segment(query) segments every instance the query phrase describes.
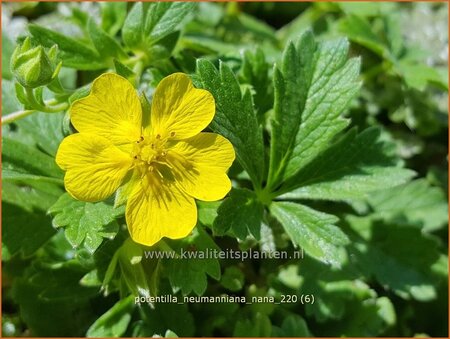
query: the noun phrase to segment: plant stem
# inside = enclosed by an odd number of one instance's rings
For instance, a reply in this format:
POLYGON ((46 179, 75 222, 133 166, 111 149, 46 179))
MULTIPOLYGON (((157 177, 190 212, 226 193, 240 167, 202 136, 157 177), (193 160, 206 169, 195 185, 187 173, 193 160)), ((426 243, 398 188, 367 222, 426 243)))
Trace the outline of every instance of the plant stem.
POLYGON ((40 111, 47 113, 56 113, 64 110, 68 108, 68 103, 62 103, 58 105, 52 106, 47 106, 55 103, 57 102, 53 99, 45 102, 46 107, 41 107, 46 109, 44 110, 37 110, 37 109, 18 111, 14 112, 2 117, 1 122, 2 125, 8 124, 23 118, 35 112, 40 111))
POLYGON ((1 125, 3 125, 11 123, 15 121, 23 118, 37 111, 35 110, 25 110, 21 111, 17 111, 2 117, 1 120, 1 125))

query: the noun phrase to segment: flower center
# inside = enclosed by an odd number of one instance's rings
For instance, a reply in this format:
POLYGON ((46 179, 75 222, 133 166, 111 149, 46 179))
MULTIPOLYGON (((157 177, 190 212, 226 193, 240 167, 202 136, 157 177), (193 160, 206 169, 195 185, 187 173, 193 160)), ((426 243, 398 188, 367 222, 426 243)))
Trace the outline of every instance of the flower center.
POLYGON ((158 133, 156 136, 141 136, 139 140, 135 142, 132 153, 132 157, 134 158, 135 164, 145 170, 153 171, 158 164, 164 165, 168 166, 166 159, 167 152, 166 143, 167 139, 161 137, 158 133))

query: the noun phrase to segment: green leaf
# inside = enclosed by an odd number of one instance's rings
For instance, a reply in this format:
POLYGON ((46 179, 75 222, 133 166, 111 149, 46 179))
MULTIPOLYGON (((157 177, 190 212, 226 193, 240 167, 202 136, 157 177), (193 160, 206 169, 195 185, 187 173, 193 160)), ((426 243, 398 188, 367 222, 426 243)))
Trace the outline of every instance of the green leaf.
POLYGON ((272 124, 271 155, 268 186, 272 189, 276 188, 281 182, 292 176, 330 146, 331 140, 348 125, 348 120, 343 118, 342 114, 359 90, 358 78, 360 61, 354 58, 347 61, 348 43, 345 39, 320 44, 316 44, 311 33, 305 33, 296 45, 290 43, 285 50, 281 67, 276 67, 274 73, 275 101, 274 107, 275 117, 272 124))
POLYGON ((428 232, 437 230, 445 227, 448 221, 448 204, 444 193, 440 188, 430 186, 425 179, 419 179, 406 184, 382 191, 376 192, 368 197, 368 201, 374 211, 376 216, 380 217, 389 222, 394 222, 398 224, 415 225, 421 226, 423 230, 428 232))
POLYGON ((255 52, 248 50, 244 51, 244 57, 241 72, 241 78, 243 83, 249 84, 252 86, 254 102, 259 116, 263 115, 268 110, 272 108, 273 100, 273 90, 270 83, 269 76, 269 65, 266 61, 264 53, 261 48, 257 48, 255 52))
POLYGON ((3 168, 13 170, 24 173, 29 173, 56 178, 62 178, 63 172, 59 169, 54 160, 54 158, 28 145, 7 137, 3 137, 2 154, 3 168))
POLYGON ((367 48, 377 54, 381 57, 388 59, 392 59, 391 53, 385 44, 373 31, 372 25, 364 18, 356 15, 349 15, 341 20, 339 23, 339 28, 340 32, 347 36, 350 40, 367 48))
POLYGON ((300 316, 295 314, 291 314, 284 318, 280 328, 275 326, 272 327, 272 337, 293 337, 297 338, 312 337, 312 335, 309 330, 307 324, 304 319, 300 316))
POLYGON ((128 297, 120 300, 110 309, 105 313, 98 318, 89 328, 87 332, 86 336, 91 338, 94 337, 113 337, 115 338, 123 336, 131 320, 132 313, 134 306, 133 295, 128 297))
POLYGON ((89 35, 95 48, 96 48, 100 56, 104 60, 108 60, 108 58, 126 58, 127 55, 122 48, 118 42, 112 37, 99 28, 93 19, 91 18, 88 23, 88 27, 89 35))
POLYGON ((127 14, 127 2, 100 2, 101 12, 101 28, 111 36, 114 36, 121 28, 126 18, 127 14))
MULTIPOLYGON (((13 74, 11 73, 10 66, 10 60, 12 55, 15 48, 15 43, 9 39, 9 38, 3 31, 2 34, 2 79, 13 80, 13 74)), ((5 99, 4 95, 3 97, 2 95, 3 100, 2 101, 5 99)))
POLYGON ((261 224, 264 210, 264 206, 262 204, 257 198, 254 192, 246 189, 237 189, 233 188, 230 193, 230 196, 223 201, 217 211, 218 215, 213 224, 213 231, 215 235, 224 235, 227 231, 231 229, 234 235, 243 241, 251 233, 258 241, 261 237, 261 224))
POLYGON ((99 56, 95 50, 85 44, 74 39, 54 31, 31 23, 28 28, 34 39, 40 44, 49 48, 56 44, 59 48, 59 56, 63 62, 63 66, 67 67, 76 68, 82 70, 93 70, 105 68, 105 66, 99 57, 99 56))
POLYGON ((144 24, 146 13, 148 9, 148 4, 144 4, 140 2, 133 5, 126 18, 124 24, 122 28, 122 38, 125 45, 131 49, 139 48, 143 41, 144 24))
POLYGON ((270 319, 267 315, 258 312, 250 319, 246 319, 238 320, 236 323, 233 334, 234 337, 271 337, 272 327, 270 319))
POLYGON ((307 199, 342 200, 366 197, 368 193, 402 184, 415 175, 413 171, 399 167, 398 162, 395 158, 395 145, 383 138, 378 128, 370 128, 357 135, 356 129, 352 129, 332 146, 326 150, 283 185, 281 192, 288 192, 279 197, 283 199, 307 199))
POLYGON ((348 243, 348 238, 335 224, 339 221, 337 217, 317 211, 303 205, 287 202, 273 202, 270 207, 271 212, 283 226, 295 245, 301 246, 307 254, 325 263, 331 264, 339 267, 341 254, 339 252, 340 248, 348 243))
POLYGON ((23 108, 22 104, 15 94, 15 85, 13 81, 5 80, 7 79, 2 79, 2 98, 1 103, 2 113, 1 111, 2 116, 18 111, 22 110, 23 108))
POLYGON ((216 113, 213 121, 210 126, 212 130, 224 136, 230 140, 236 151, 236 155, 239 162, 249 175, 255 187, 260 187, 264 173, 264 154, 262 130, 258 125, 257 119, 254 111, 250 92, 247 89, 242 96, 239 84, 234 75, 228 66, 221 62, 218 71, 211 62, 200 58, 197 62, 197 73, 199 76, 202 87, 211 92, 215 99, 216 103, 216 113))
MULTIPOLYGON (((119 277, 121 281, 125 283, 129 290, 135 297, 142 296, 146 298, 158 295, 158 287, 160 267, 160 262, 159 258, 149 258, 147 253, 153 250, 149 249, 145 250, 146 248, 132 241, 131 238, 127 238, 123 244, 117 252, 117 262, 120 268, 120 273, 119 277)), ((107 284, 110 277, 108 271, 105 275, 104 285, 107 284)), ((110 273, 112 268, 109 267, 116 265, 113 258, 108 269, 110 273)))
MULTIPOLYGON (((92 304, 88 300, 74 297, 69 300, 46 300, 40 297, 42 291, 44 286, 38 286, 34 284, 27 278, 21 277, 13 286, 13 292, 15 301, 20 309, 20 315, 30 332, 30 335, 43 337, 47 336, 54 337, 62 337, 69 334, 79 336, 83 336, 85 330, 90 323, 95 320, 95 315, 92 308, 92 304)), ((52 274, 47 271, 47 278, 52 274)), ((69 275, 70 279, 74 279, 74 277, 69 275)), ((69 297, 73 291, 69 291, 69 297)))
POLYGON ((113 60, 116 73, 130 80, 135 78, 136 76, 136 75, 130 68, 119 61, 120 60, 115 59, 113 60))
POLYGON ((410 87, 418 90, 419 91, 424 91, 427 85, 431 83, 434 83, 446 90, 448 89, 448 81, 445 76, 441 76, 441 75, 435 68, 427 66, 427 65, 414 62, 407 60, 400 60, 396 65, 399 72, 403 77, 406 84, 410 87))
POLYGON ((15 123, 23 132, 28 134, 34 141, 37 147, 41 149, 50 155, 55 156, 58 148, 64 136, 62 128, 64 117, 64 113, 57 113, 51 114, 39 112, 36 112, 31 115, 15 123), (45 134, 41 132, 45 130, 45 134))
POLYGON ((217 211, 222 202, 223 201, 211 202, 195 201, 197 202, 198 212, 198 219, 203 225, 208 226, 212 226, 216 217, 217 217, 217 211))
POLYGON ((179 29, 181 24, 186 20, 197 6, 194 2, 159 2, 151 4, 151 5, 146 18, 144 32, 147 43, 152 43, 170 34, 179 29))
POLYGON ((438 262, 440 258, 437 242, 432 238, 423 234, 419 228, 400 226, 393 224, 386 224, 376 220, 376 217, 362 217, 348 216, 346 218, 353 230, 357 232, 364 241, 352 240, 352 247, 348 250, 355 259, 355 263, 366 276, 374 276, 385 289, 392 290, 398 295, 405 299, 413 298, 420 301, 428 301, 436 298, 436 286, 440 279, 432 272, 432 266, 438 262))
POLYGON ((156 3, 136 3, 128 14, 122 29, 122 35, 124 43, 132 50, 141 50, 147 53, 150 58, 152 58, 150 46, 160 43, 158 41, 173 33, 178 30, 183 23, 196 6, 196 4, 191 2, 158 2, 156 3))
POLYGON ((186 304, 181 305, 173 303, 156 303, 153 309, 145 305, 141 305, 140 310, 142 320, 137 322, 132 334, 133 337, 142 337, 163 336, 167 333, 169 329, 182 337, 190 337, 194 336, 195 326, 194 317, 186 304))
POLYGON ((49 213, 53 214, 53 224, 55 228, 65 227, 65 234, 68 241, 74 247, 78 247, 84 240, 84 246, 90 253, 94 253, 102 242, 103 238, 112 239, 118 231, 119 227, 116 218, 124 213, 122 208, 115 208, 102 202, 96 203, 89 203, 75 200, 67 193, 62 195, 54 205, 49 209, 49 213))
POLYGON ((317 46, 312 33, 308 30, 301 38, 296 47, 292 42, 288 44, 283 54, 281 68, 276 66, 274 70, 273 80, 275 92, 274 95, 274 108, 275 116, 272 122, 271 137, 271 146, 269 179, 269 184, 277 185, 279 180, 284 176, 285 167, 294 146, 295 138, 302 120, 302 113, 305 109, 308 92, 313 76, 316 50, 317 46))
MULTIPOLYGON (((45 212, 41 211, 28 210, 2 200, 2 244, 9 254, 12 256, 20 252, 25 257, 30 256, 49 240, 56 232, 51 225, 51 218, 45 215, 45 212)), ((12 190, 23 190, 23 188, 11 185, 3 182, 2 195, 9 195, 6 201, 11 199, 10 195, 12 190)), ((41 197, 39 193, 34 190, 22 193, 32 195, 37 198, 45 198, 40 201, 44 203, 46 197, 41 197)), ((22 198, 31 199, 26 196, 22 198)))
POLYGON ((189 246, 181 246, 184 244, 177 244, 173 248, 180 254, 180 258, 164 259, 164 266, 174 293, 181 290, 182 294, 186 295, 192 292, 192 291, 198 295, 202 295, 206 291, 207 285, 207 275, 208 275, 219 281, 221 272, 219 262, 216 258, 207 257, 207 253, 216 250, 218 252, 219 248, 204 230, 197 226, 195 233, 187 239, 189 246))
POLYGON ((235 292, 240 290, 244 287, 245 277, 242 271, 236 266, 231 266, 226 268, 223 274, 222 278, 220 282, 222 286, 231 291, 235 292))

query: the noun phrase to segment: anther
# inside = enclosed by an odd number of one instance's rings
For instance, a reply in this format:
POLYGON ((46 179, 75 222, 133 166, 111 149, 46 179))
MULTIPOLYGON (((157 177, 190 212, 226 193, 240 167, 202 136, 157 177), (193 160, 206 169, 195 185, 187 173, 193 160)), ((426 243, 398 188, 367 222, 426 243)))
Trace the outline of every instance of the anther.
POLYGON ((144 137, 142 136, 140 136, 140 141, 144 141, 144 137))
POLYGON ((151 145, 152 150, 153 149, 155 148, 155 144, 153 142, 151 145))
POLYGON ((176 133, 173 131, 170 133, 171 138, 172 137, 174 137, 176 133))
POLYGON ((156 140, 157 138, 159 140, 161 137, 160 133, 159 135, 158 133, 156 136, 156 140))

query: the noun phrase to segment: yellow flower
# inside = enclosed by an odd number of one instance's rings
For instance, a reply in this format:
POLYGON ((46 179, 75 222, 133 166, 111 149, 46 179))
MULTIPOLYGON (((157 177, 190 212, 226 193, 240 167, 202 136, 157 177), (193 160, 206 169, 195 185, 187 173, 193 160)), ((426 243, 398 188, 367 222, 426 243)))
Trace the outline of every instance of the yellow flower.
POLYGON ((175 73, 163 79, 155 90, 150 112, 142 112, 141 104, 137 94, 130 82, 116 74, 108 73, 100 76, 93 82, 90 95, 74 102, 70 110, 71 122, 78 132, 65 138, 59 147, 56 159, 57 164, 66 171, 64 180, 66 189, 75 199, 92 202, 103 200, 119 189, 116 200, 123 201, 127 197, 126 218, 129 231, 133 240, 144 245, 153 245, 163 237, 178 239, 187 236, 197 223, 197 211, 194 199, 213 201, 221 199, 230 191, 231 183, 226 173, 235 158, 234 148, 227 139, 217 134, 200 132, 213 120, 215 112, 215 100, 208 91, 194 88, 188 76, 181 73, 175 73))

